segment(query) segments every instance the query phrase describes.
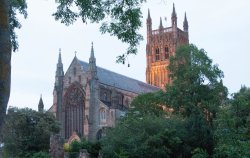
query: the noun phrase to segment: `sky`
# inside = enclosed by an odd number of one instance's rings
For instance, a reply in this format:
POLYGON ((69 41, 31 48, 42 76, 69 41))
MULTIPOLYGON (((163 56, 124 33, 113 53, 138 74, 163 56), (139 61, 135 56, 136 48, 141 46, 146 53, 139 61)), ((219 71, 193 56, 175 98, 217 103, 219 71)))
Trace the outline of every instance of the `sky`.
POLYGON ((144 39, 138 48, 138 55, 128 57, 130 67, 115 62, 117 56, 125 52, 127 45, 107 34, 102 35, 99 31, 100 24, 83 23, 80 19, 72 25, 66 26, 58 21, 55 21, 52 15, 56 10, 57 5, 54 0, 27 0, 28 6, 28 18, 24 19, 20 17, 22 28, 16 31, 18 36, 19 50, 12 54, 12 70, 11 93, 8 106, 24 107, 28 107, 36 110, 41 94, 46 109, 49 109, 53 102, 53 91, 55 79, 56 63, 57 65, 59 49, 61 50, 65 73, 75 55, 81 60, 88 62, 92 41, 94 44, 94 48, 97 65, 110 70, 145 82, 146 58, 145 48, 146 44, 146 24, 147 10, 150 9, 152 21, 153 29, 157 29, 160 22, 160 17, 163 17, 163 26, 168 28, 171 24, 172 3, 175 3, 175 8, 177 13, 178 27, 183 28, 184 13, 186 12, 189 25, 189 41, 198 47, 206 50, 208 55, 219 68, 224 72, 224 76, 223 82, 228 89, 230 94, 238 91, 242 85, 250 87, 250 52, 249 48, 250 40, 250 0, 211 0, 207 1, 195 0, 148 0, 148 2, 142 5, 142 21, 143 25, 139 32, 143 35, 144 39))

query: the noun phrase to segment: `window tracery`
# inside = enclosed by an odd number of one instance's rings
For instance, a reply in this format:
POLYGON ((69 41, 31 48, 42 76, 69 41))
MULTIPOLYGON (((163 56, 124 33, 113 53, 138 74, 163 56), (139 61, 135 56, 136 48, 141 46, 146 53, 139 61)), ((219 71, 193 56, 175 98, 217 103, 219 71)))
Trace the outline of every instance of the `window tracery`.
POLYGON ((99 114, 100 121, 101 123, 105 123, 106 121, 106 110, 103 108, 101 108, 99 114))
POLYGON ((73 84, 73 85, 69 87, 64 96, 63 105, 63 110, 65 115, 64 119, 65 133, 65 138, 69 138, 72 134, 73 132, 77 132, 79 135, 83 135, 83 129, 84 111, 85 98, 84 91, 77 85, 73 84))

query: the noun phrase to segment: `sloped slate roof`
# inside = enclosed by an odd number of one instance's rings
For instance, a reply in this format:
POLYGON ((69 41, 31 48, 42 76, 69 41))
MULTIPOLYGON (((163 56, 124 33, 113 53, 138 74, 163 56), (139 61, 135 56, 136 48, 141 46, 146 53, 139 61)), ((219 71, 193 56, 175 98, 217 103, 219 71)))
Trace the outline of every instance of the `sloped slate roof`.
MULTIPOLYGON (((99 82, 106 85, 113 86, 120 89, 132 92, 139 94, 153 92, 160 90, 160 88, 145 83, 128 77, 114 72, 108 70, 97 66, 97 76, 99 80, 99 82)), ((89 70, 89 65, 87 62, 81 61, 79 60, 84 70, 87 71, 89 70)))

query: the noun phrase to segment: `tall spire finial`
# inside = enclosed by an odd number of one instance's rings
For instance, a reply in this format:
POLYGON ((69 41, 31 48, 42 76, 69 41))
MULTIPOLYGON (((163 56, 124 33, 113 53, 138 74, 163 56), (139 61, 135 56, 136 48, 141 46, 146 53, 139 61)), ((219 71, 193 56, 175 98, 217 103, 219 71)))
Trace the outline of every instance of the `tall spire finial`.
POLYGON ((163 28, 162 22, 162 18, 160 16, 160 26, 158 27, 163 28))
POLYGON ((149 7, 148 10, 148 19, 151 19, 149 7))
POLYGON ((175 4, 173 2, 173 6, 172 17, 176 17, 175 4))
POLYGON ((89 69, 93 78, 97 79, 97 73, 96 60, 94 54, 93 41, 91 44, 91 55, 89 59, 89 69))
POLYGON ((94 54, 93 41, 91 44, 91 58, 94 58, 94 54))
POLYGON ((172 27, 173 27, 177 28, 177 17, 175 9, 175 6, 173 2, 173 8, 172 15, 171 20, 172 18, 172 27))
POLYGON ((62 63, 61 54, 61 48, 59 48, 59 52, 58 63, 61 64, 62 63))
POLYGON ((147 21, 147 25, 151 25, 152 23, 151 17, 150 14, 150 10, 148 8, 148 14, 147 21))
POLYGON ((188 23, 186 15, 186 11, 185 13, 183 25, 183 28, 185 32, 188 32, 188 23))
POLYGON ((42 94, 41 93, 39 102, 38 106, 38 110, 39 112, 43 112, 44 110, 44 106, 42 98, 42 94))
POLYGON ((57 67, 56 72, 56 76, 59 76, 64 75, 63 69, 63 65, 61 55, 61 48, 59 48, 59 53, 57 67))
POLYGON ((172 16, 176 16, 175 7, 173 2, 173 9, 172 16))

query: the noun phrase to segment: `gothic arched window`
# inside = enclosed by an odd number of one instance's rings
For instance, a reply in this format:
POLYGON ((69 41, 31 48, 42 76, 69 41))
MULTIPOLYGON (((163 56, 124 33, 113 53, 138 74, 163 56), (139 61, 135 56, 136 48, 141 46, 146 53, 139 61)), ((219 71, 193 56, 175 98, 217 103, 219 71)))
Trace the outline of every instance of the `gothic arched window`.
POLYGON ((104 108, 101 108, 99 112, 100 123, 105 123, 106 121, 106 112, 104 108))
POLYGON ((102 88, 101 87, 100 93, 100 97, 101 101, 110 102, 110 96, 111 98, 110 94, 111 95, 109 90, 102 88))
POLYGON ((158 47, 155 52, 155 59, 157 62, 160 58, 160 52, 158 47))
POLYGON ((118 96, 118 101, 119 105, 123 105, 123 96, 124 95, 120 94, 118 96))
POLYGON ((73 84, 67 90, 64 96, 63 101, 63 105, 64 119, 62 123, 64 127, 65 133, 65 137, 66 139, 70 137, 73 133, 74 132, 78 133, 79 135, 83 136, 84 132, 83 134, 83 121, 85 117, 84 112, 85 98, 85 94, 83 90, 77 85, 73 84))
POLYGON ((104 91, 103 96, 104 101, 107 101, 107 92, 105 92, 104 91))

